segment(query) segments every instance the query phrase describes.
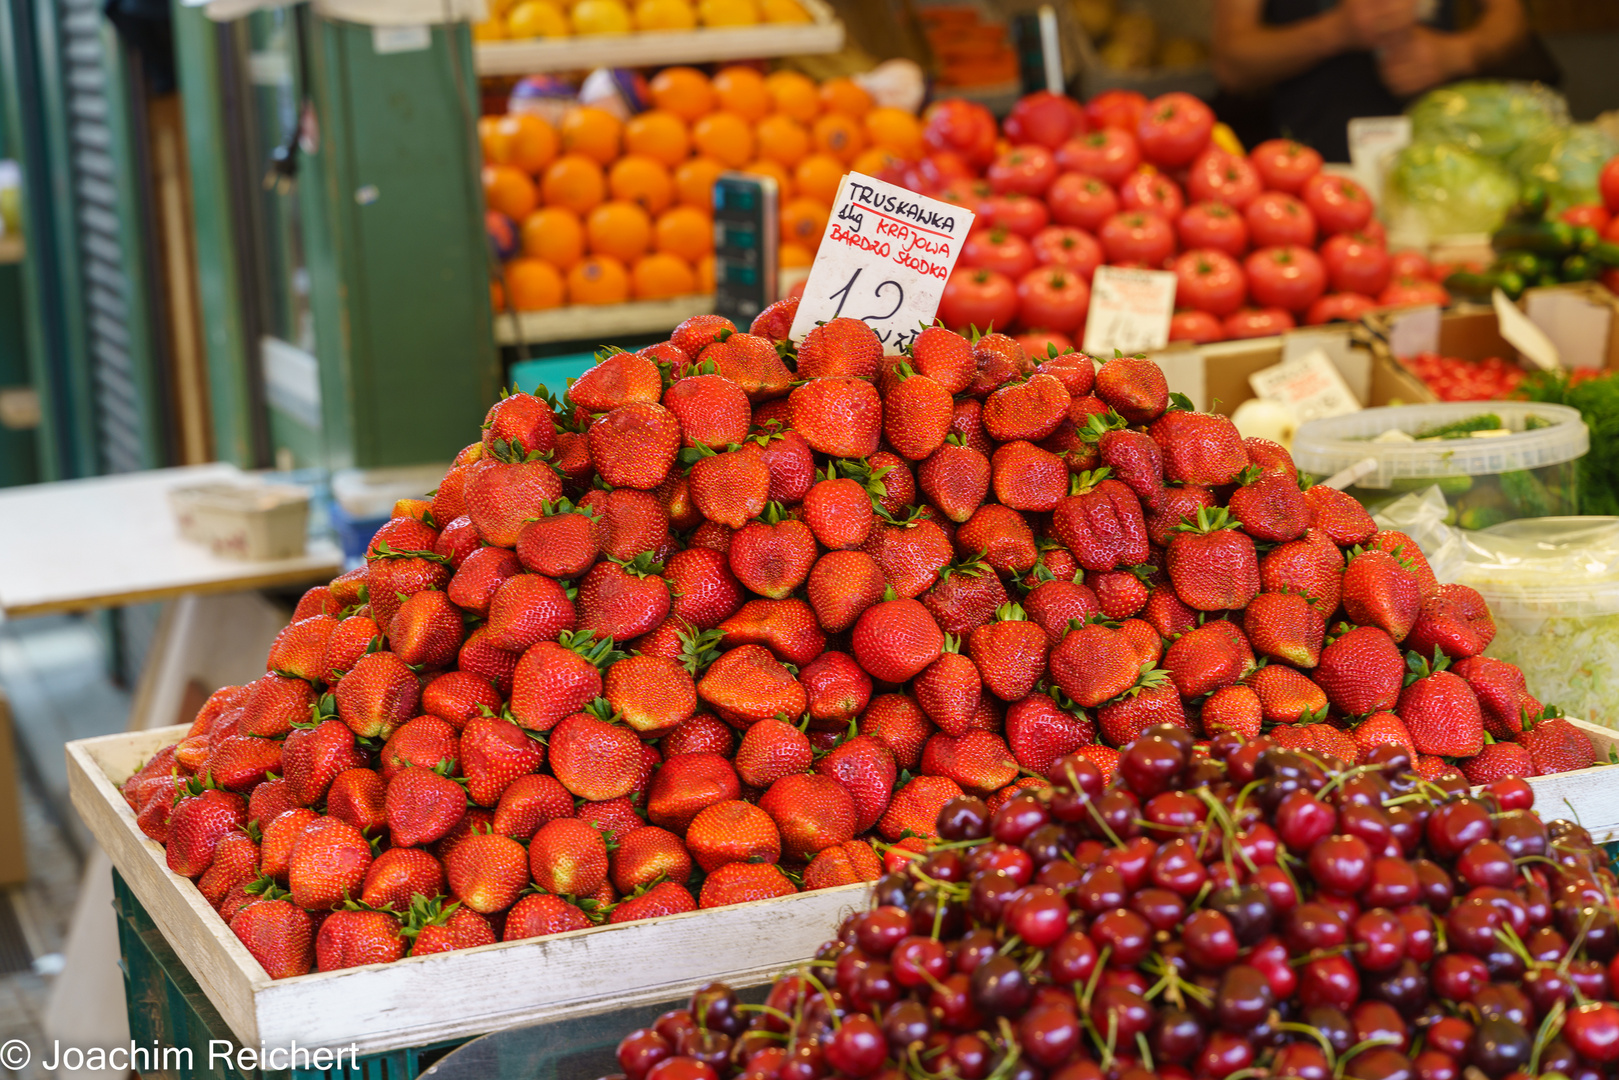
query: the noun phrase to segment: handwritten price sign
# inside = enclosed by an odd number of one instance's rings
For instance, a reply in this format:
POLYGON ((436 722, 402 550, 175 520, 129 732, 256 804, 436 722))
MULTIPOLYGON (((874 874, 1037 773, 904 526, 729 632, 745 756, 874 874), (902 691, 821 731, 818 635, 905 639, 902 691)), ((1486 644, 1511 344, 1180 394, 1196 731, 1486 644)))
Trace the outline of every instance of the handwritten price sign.
POLYGON ((1163 348, 1167 344, 1169 327, 1173 312, 1177 278, 1172 272, 1101 266, 1095 272, 1083 344, 1084 351, 1093 355, 1110 356, 1115 349, 1131 354, 1142 350, 1163 348))
POLYGON ((889 354, 899 353, 935 316, 945 285, 975 216, 964 208, 931 199, 868 176, 850 172, 843 177, 791 331, 791 338, 799 342, 819 323, 840 317, 857 318, 871 325, 889 354))

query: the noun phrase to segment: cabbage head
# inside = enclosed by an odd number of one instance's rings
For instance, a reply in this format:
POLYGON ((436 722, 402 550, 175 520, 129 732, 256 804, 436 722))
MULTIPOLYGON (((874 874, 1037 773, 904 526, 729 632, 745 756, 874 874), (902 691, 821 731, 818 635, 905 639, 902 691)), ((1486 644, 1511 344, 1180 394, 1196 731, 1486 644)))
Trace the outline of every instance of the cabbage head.
POLYGON ((1519 196, 1519 184, 1513 176, 1498 162, 1455 143, 1420 141, 1408 145, 1396 154, 1385 183, 1384 206, 1392 231, 1420 231, 1432 237, 1495 232, 1519 196))
POLYGON ((1412 122, 1413 142, 1452 142, 1493 158, 1504 158, 1532 135, 1548 127, 1562 127, 1569 122, 1566 100, 1558 93, 1538 83, 1491 80, 1468 80, 1434 89, 1421 97, 1407 110, 1412 122))
POLYGON ((1508 164, 1521 182, 1540 181, 1548 193, 1549 213, 1556 214, 1573 205, 1602 202, 1597 186, 1599 175, 1605 163, 1619 153, 1619 144, 1604 131, 1590 124, 1577 124, 1561 128, 1549 128, 1533 135, 1509 157, 1508 164))

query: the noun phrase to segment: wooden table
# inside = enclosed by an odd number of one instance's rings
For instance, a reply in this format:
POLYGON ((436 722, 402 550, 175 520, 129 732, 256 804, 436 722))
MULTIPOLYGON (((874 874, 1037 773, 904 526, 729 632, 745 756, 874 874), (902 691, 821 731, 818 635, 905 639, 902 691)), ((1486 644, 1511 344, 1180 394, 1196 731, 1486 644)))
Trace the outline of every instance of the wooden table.
POLYGON ((341 572, 342 556, 336 544, 316 540, 297 558, 256 562, 225 559, 179 537, 165 496, 172 487, 204 482, 240 480, 245 474, 229 464, 212 464, 18 487, 0 493, 0 616, 12 618, 97 609, 205 593, 231 592, 320 581, 341 572))

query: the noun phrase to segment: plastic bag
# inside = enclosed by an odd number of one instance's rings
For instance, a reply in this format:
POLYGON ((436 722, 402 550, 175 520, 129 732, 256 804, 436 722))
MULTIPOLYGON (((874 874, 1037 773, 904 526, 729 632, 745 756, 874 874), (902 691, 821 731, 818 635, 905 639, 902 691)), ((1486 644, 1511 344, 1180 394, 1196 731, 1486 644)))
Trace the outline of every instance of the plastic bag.
POLYGON ((1385 505, 1372 516, 1379 529, 1402 531, 1415 541, 1439 581, 1445 583, 1456 581, 1464 568, 1465 554, 1459 531, 1446 524, 1449 507, 1440 486, 1434 485, 1423 490, 1405 495, 1385 505))
POLYGON ((1458 143, 1414 142, 1397 153, 1386 179, 1384 197, 1390 231, 1431 237, 1493 232, 1500 226, 1520 193, 1518 182, 1508 170, 1493 159, 1471 151, 1458 143))
POLYGON ((1547 190, 1550 213, 1556 214, 1572 205, 1602 203, 1598 188, 1599 174, 1607 161, 1619 153, 1619 143, 1594 125, 1578 124, 1563 128, 1548 128, 1534 134, 1509 156, 1507 163, 1521 182, 1539 181, 1547 190))
POLYGON ((1438 88, 1420 97, 1407 111, 1412 120, 1412 141, 1444 142, 1455 143, 1492 158, 1505 158, 1530 136, 1549 127, 1562 127, 1569 123, 1567 104, 1562 95, 1539 83, 1488 80, 1469 80, 1438 88))

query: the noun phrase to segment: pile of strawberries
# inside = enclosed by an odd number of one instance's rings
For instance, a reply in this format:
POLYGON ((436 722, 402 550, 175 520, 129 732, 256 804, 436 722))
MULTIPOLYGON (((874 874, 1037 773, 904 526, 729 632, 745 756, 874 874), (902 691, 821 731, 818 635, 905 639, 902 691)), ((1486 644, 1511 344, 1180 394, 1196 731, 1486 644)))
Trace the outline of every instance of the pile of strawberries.
POLYGON ((1074 753, 1111 775, 1122 747, 1151 725, 1172 724, 1206 738, 1227 732, 1349 763, 1394 743, 1430 778, 1458 759, 1472 782, 1589 766, 1590 741, 1532 699, 1515 667, 1480 655, 1495 629, 1477 592, 1437 582, 1413 541, 1378 527, 1349 495, 1301 480, 1287 452, 1171 397, 1160 368, 1141 357, 1029 356, 1010 337, 924 329, 907 355, 890 357, 864 322, 835 318, 791 348, 792 300, 768 308, 745 334, 719 316, 696 316, 641 353, 608 352, 559 399, 516 393, 501 400, 430 498, 403 501, 370 544, 365 566, 306 593, 255 683, 216 691, 183 739, 160 753, 123 786, 138 821, 275 977, 583 928, 869 880, 934 834, 939 808, 966 794, 1000 807, 1074 753))

